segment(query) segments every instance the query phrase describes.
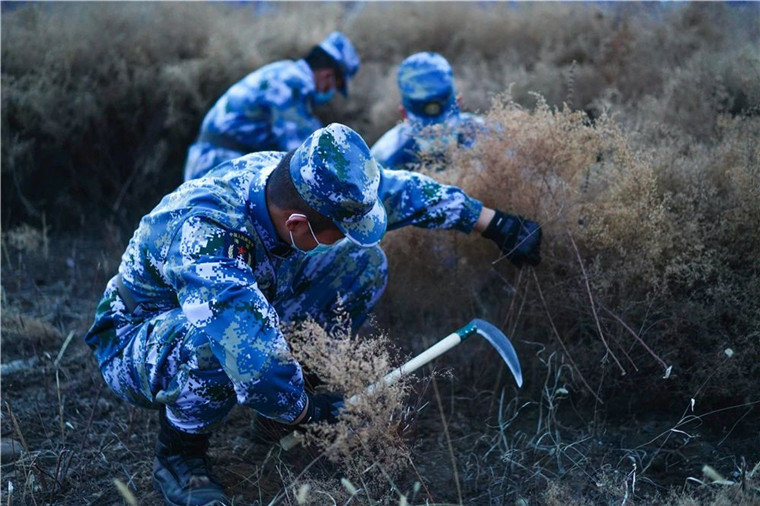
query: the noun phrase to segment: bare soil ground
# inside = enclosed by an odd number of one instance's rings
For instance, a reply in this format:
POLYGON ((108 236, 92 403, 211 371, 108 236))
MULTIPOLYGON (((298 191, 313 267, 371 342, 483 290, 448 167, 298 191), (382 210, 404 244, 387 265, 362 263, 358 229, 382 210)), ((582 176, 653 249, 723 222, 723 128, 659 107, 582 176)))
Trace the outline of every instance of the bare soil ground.
MULTIPOLYGON (((372 497, 359 493, 350 501, 359 504, 401 504, 401 494, 414 504, 702 504, 760 504, 757 463, 760 452, 760 421, 754 404, 697 416, 686 401, 682 413, 650 410, 658 404, 631 391, 625 399, 610 399, 604 408, 565 397, 561 386, 541 376, 560 377, 555 359, 547 360, 545 370, 526 370, 526 382, 544 382, 542 399, 510 398, 517 392, 505 378, 491 373, 498 365, 484 344, 474 343, 471 350, 480 360, 442 358, 437 369, 449 372, 421 380, 410 404, 416 414, 403 435, 413 454, 405 473, 388 481, 388 495, 372 497), (705 464, 721 472, 727 484, 707 485, 715 479, 702 475, 705 464)), ((34 505, 161 504, 151 485, 152 446, 158 422, 154 413, 130 407, 110 393, 99 376, 94 359, 82 340, 103 285, 117 266, 118 255, 105 244, 77 238, 54 239, 38 251, 22 251, 3 245, 2 379, 2 437, 5 443, 2 471, 3 504, 34 505), (24 448, 13 455, 7 449, 12 440, 24 448)), ((236 408, 222 431, 214 436, 212 454, 218 471, 237 504, 298 504, 300 484, 316 480, 322 484, 340 480, 340 466, 329 463, 311 448, 284 453, 279 447, 256 441, 249 410, 236 408)), ((308 504, 332 504, 330 493, 311 490, 308 504)), ((396 329, 401 342, 411 337, 396 329)), ((377 310, 382 323, 383 304, 377 310)))

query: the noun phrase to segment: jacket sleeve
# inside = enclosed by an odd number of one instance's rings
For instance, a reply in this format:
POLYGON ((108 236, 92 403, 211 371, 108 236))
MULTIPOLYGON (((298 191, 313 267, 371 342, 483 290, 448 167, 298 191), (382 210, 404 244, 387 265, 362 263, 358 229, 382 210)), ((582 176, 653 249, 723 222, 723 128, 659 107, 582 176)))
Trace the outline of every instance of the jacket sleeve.
POLYGON ((295 149, 313 132, 322 127, 321 121, 312 114, 310 106, 308 102, 308 97, 301 100, 292 100, 282 106, 278 105, 272 108, 272 131, 276 138, 279 146, 282 151, 289 151, 295 149))
POLYGON ((456 229, 468 233, 472 231, 483 207, 481 202, 468 196, 463 190, 455 186, 441 184, 429 177, 422 174, 405 170, 390 170, 382 169, 379 192, 388 216, 388 231, 410 225, 426 228, 456 229))
POLYGON ((405 123, 400 123, 385 133, 371 148, 370 152, 377 162, 387 169, 404 169, 409 164, 418 163, 417 154, 418 148, 414 139, 410 134, 410 130, 405 123))
POLYGON ((322 127, 322 122, 314 115, 310 99, 310 94, 313 90, 314 84, 305 77, 297 64, 293 64, 279 82, 272 84, 280 88, 279 92, 271 95, 275 98, 271 101, 271 128, 280 150, 289 151, 296 148, 313 132, 322 127))
POLYGON ((257 285, 254 270, 243 260, 247 255, 238 255, 240 247, 247 248, 244 235, 228 230, 206 218, 189 218, 183 225, 172 242, 163 269, 176 291, 179 304, 190 323, 207 335, 213 352, 232 381, 239 403, 250 406, 263 415, 287 423, 292 422, 304 409, 306 401, 301 367, 293 357, 279 327, 279 317, 257 285))

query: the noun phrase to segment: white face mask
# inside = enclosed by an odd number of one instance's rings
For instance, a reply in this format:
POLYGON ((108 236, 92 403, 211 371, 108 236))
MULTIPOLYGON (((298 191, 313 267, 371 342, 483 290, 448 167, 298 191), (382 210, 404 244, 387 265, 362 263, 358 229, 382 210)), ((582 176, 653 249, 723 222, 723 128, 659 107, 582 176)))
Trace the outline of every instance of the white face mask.
POLYGON ((289 219, 295 216, 305 218, 311 234, 317 245, 312 250, 303 250, 295 244, 292 231, 289 231, 292 247, 297 251, 305 255, 310 256, 327 252, 345 239, 345 237, 331 244, 324 244, 319 242, 306 216, 302 214, 293 213, 289 219))

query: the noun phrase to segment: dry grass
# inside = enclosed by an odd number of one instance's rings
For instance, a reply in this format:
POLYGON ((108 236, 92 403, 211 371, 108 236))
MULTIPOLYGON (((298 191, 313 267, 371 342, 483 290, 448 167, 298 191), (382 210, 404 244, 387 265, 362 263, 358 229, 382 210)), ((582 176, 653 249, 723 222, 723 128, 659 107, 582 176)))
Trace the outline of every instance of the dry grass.
MULTIPOLYGON (((408 291, 406 284, 389 286, 392 312, 416 317, 438 307, 456 308, 463 319, 477 303, 502 319, 507 329, 520 324, 529 340, 538 334, 554 334, 560 346, 566 344, 582 375, 594 374, 599 381, 599 364, 612 363, 615 375, 631 375, 638 381, 674 365, 681 393, 697 390, 718 354, 728 345, 743 350, 736 367, 745 372, 758 357, 752 330, 759 309, 754 294, 758 283, 752 252, 757 247, 760 231, 749 224, 758 222, 756 144, 759 122, 754 118, 723 118, 720 134, 710 149, 692 144, 695 155, 686 162, 674 146, 649 151, 634 146, 613 119, 603 116, 590 124, 581 112, 553 109, 540 99, 537 108, 527 111, 508 99, 495 102, 487 117, 501 129, 479 143, 475 149, 451 153, 452 169, 443 173, 422 167, 437 178, 461 186, 489 206, 538 219, 544 231, 543 262, 535 277, 513 270, 489 243, 452 234, 432 239, 414 230, 389 234, 386 246, 392 256, 392 272, 401 279, 416 279, 413 297, 403 297, 395 290, 408 291), (700 358, 672 356, 666 349, 684 349, 696 338, 708 352, 700 358), (695 328, 688 335, 680 333, 685 306, 692 308, 687 319, 695 328), (719 320, 725 332, 715 336, 719 320), (657 325, 651 337, 644 332, 657 325)), ((718 380, 710 392, 730 397, 738 391, 750 392, 750 384, 733 381, 726 390, 718 380)))
POLYGON ((388 335, 365 336, 360 339, 351 335, 349 323, 345 323, 328 333, 315 323, 305 323, 289 333, 288 340, 294 350, 294 355, 308 371, 323 382, 319 389, 343 393, 347 399, 352 399, 341 413, 339 424, 332 425, 320 424, 305 431, 306 444, 315 446, 328 460, 336 465, 340 476, 356 486, 362 495, 371 500, 379 500, 394 496, 393 483, 409 465, 410 451, 404 436, 412 421, 413 407, 407 405, 412 382, 410 377, 405 377, 393 384, 385 384, 381 379, 399 364, 392 354, 392 348, 388 335), (368 386, 380 383, 369 395, 366 391, 368 386))
POLYGON ((611 5, 572 4, 540 5, 385 3, 363 4, 262 4, 255 6, 183 3, 145 4, 31 4, 8 9, 3 17, 2 46, 3 143, 3 196, 6 203, 3 223, 38 222, 45 213, 55 229, 111 219, 127 228, 180 180, 186 147, 195 136, 203 114, 230 84, 261 64, 281 58, 298 58, 330 30, 343 29, 355 42, 364 63, 353 84, 351 98, 319 111, 326 121, 340 121, 357 128, 371 143, 396 121, 395 67, 409 53, 425 50, 439 51, 451 60, 467 109, 487 111, 492 97, 501 94, 512 84, 512 96, 523 106, 533 106, 536 91, 553 107, 566 103, 595 117, 612 111, 624 113, 626 125, 647 131, 654 120, 678 136, 687 135, 703 141, 713 137, 720 114, 755 111, 760 95, 756 11, 753 6, 691 5, 675 8, 643 4, 611 5), (714 30, 716 19, 731 30, 714 30))

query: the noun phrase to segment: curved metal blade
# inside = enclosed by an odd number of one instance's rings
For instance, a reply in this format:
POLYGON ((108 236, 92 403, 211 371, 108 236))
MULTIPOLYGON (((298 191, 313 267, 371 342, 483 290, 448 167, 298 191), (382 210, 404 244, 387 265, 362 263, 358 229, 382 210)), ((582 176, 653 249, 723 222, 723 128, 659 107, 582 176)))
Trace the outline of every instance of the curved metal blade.
POLYGON ((523 382, 521 366, 515 350, 509 338, 500 330, 492 324, 482 319, 474 319, 469 324, 475 328, 472 330, 487 340, 498 352, 507 365, 514 377, 518 386, 521 387, 523 382))

